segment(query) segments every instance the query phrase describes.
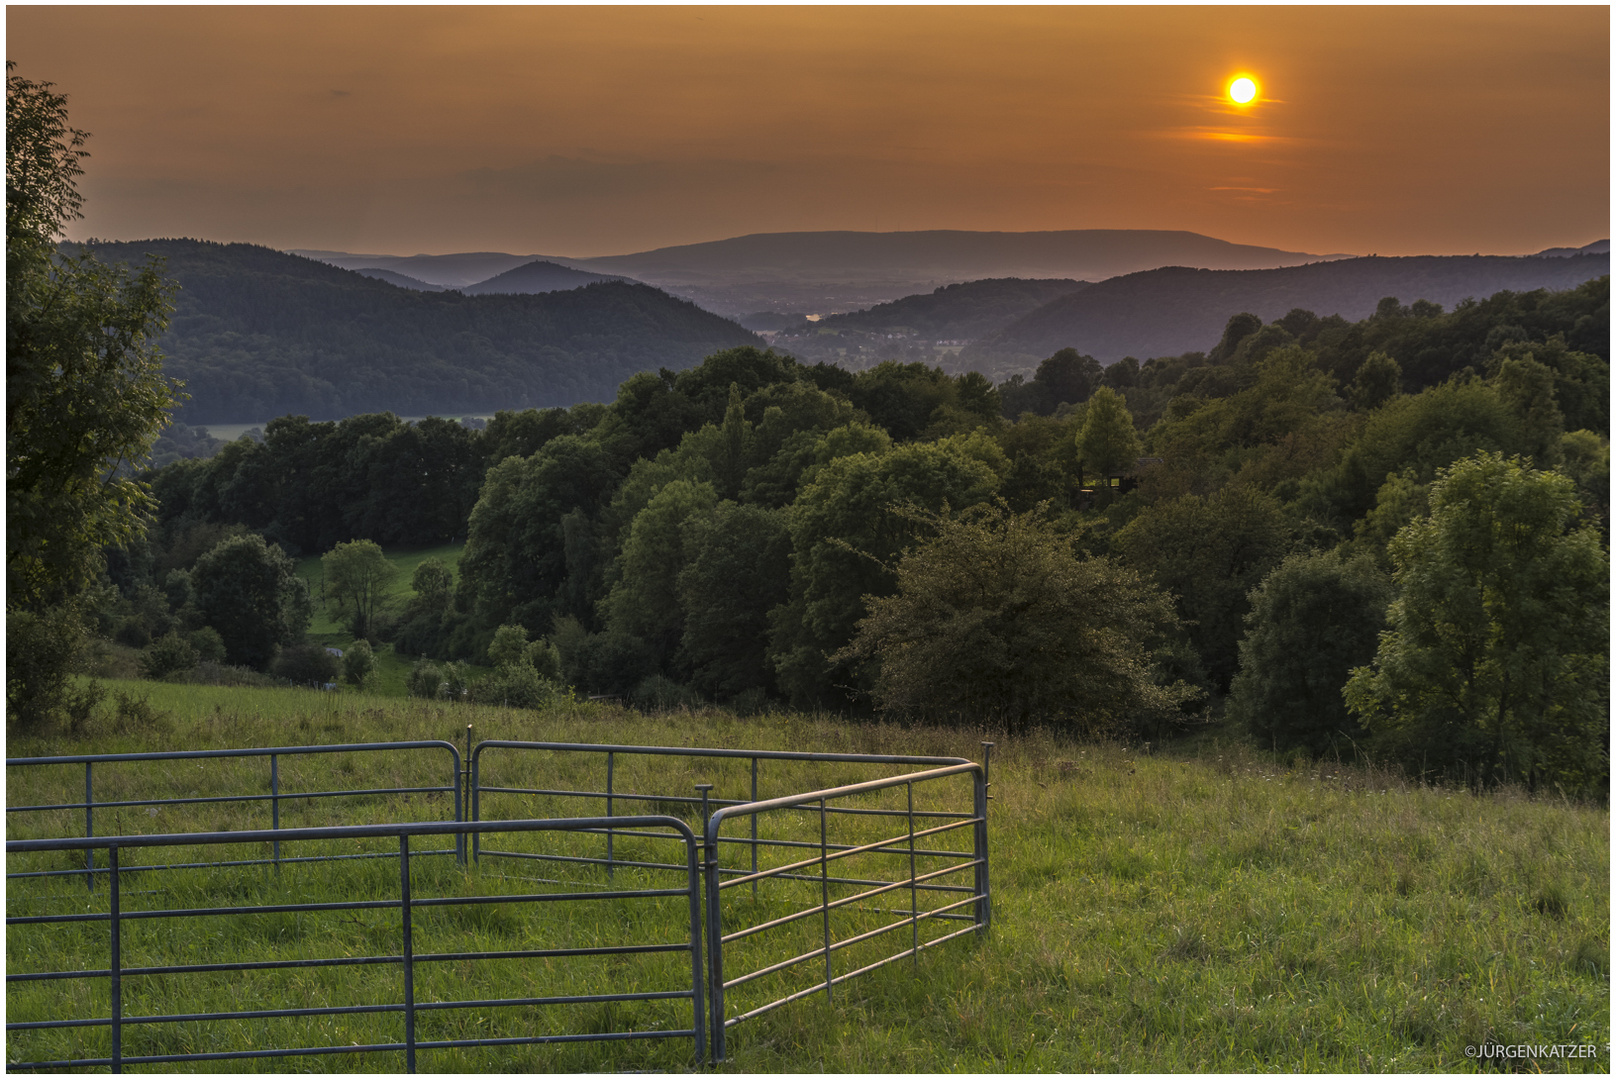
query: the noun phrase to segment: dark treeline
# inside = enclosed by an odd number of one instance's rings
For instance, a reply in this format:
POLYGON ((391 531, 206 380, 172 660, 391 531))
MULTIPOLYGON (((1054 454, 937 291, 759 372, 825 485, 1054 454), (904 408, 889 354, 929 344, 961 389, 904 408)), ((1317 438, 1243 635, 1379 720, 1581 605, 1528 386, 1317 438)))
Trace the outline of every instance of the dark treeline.
POLYGON ((892 361, 858 373, 747 347, 718 352, 694 369, 630 377, 611 404, 500 413, 481 431, 438 420, 406 425, 387 413, 322 424, 287 416, 207 460, 178 461, 149 476, 161 514, 146 543, 109 560, 123 608, 186 600, 185 577, 212 546, 245 528, 298 555, 359 539, 406 547, 466 538, 456 582, 434 571, 406 610, 374 620, 369 635, 412 655, 483 662, 540 638, 548 664, 577 689, 664 702, 715 700, 745 708, 781 698, 796 706, 1150 734, 1223 707, 1266 744, 1338 751, 1368 736, 1424 768, 1595 787, 1607 770, 1595 677, 1608 598, 1600 583, 1545 604, 1505 617, 1508 633, 1546 641, 1548 621, 1576 632, 1536 668, 1483 693, 1487 643, 1419 644, 1443 660, 1402 661, 1389 649, 1422 641, 1397 598, 1447 573, 1420 560, 1464 557, 1465 544, 1406 539, 1464 528, 1483 503, 1552 553, 1560 580, 1584 582, 1603 561, 1608 465, 1608 277, 1564 293, 1502 294, 1452 310, 1389 299, 1360 323, 1296 310, 1272 323, 1237 314, 1206 353, 1101 365, 1069 348, 996 388, 981 376, 892 361), (1404 674, 1422 664, 1460 673, 1452 707, 1412 693, 1404 674), (1554 717, 1555 735, 1481 720, 1484 710, 1554 717), (1509 696, 1534 678, 1539 696, 1526 705, 1509 696), (1495 505, 1476 491, 1515 492, 1495 505))

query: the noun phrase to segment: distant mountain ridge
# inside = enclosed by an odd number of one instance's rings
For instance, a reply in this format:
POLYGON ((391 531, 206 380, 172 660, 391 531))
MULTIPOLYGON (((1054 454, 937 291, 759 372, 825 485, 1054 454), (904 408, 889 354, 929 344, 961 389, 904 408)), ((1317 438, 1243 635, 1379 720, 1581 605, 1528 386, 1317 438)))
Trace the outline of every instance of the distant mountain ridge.
POLYGON ((1097 280, 1167 265, 1231 269, 1271 268, 1341 257, 1238 244, 1182 230, 1091 229, 1029 232, 934 230, 896 232, 837 231, 762 233, 612 256, 576 257, 481 252, 446 255, 383 256, 309 250, 291 252, 352 269, 375 267, 462 290, 534 260, 647 282, 733 319, 754 312, 843 313, 929 291, 941 285, 996 278, 1097 280))
POLYGON ((617 275, 608 275, 579 270, 548 261, 538 260, 519 266, 481 282, 467 286, 460 290, 468 295, 513 294, 536 294, 576 288, 595 283, 609 281, 633 282, 633 279, 617 275))
POLYGON ((181 240, 89 244, 105 262, 141 264, 152 254, 165 260, 164 274, 180 284, 168 330, 159 343, 166 373, 184 381, 190 398, 175 414, 187 424, 253 422, 288 413, 326 420, 367 412, 455 416, 504 408, 567 406, 583 401, 611 401, 619 384, 639 371, 691 367, 713 352, 740 345, 763 345, 761 339, 733 323, 646 285, 611 281, 536 295, 468 295, 406 289, 322 262, 254 245, 181 240))
POLYGON ((1046 304, 963 351, 960 360, 1009 354, 1039 357, 1069 345, 1107 364, 1129 354, 1141 360, 1201 349, 1218 339, 1229 316, 1247 311, 1269 322, 1296 308, 1355 321, 1372 314, 1381 298, 1396 297, 1405 303, 1423 299, 1449 307, 1467 298, 1483 298, 1500 291, 1565 290, 1609 273, 1609 254, 1558 258, 1487 256, 1366 257, 1284 268, 1234 271, 1168 267, 1112 278, 1046 304))

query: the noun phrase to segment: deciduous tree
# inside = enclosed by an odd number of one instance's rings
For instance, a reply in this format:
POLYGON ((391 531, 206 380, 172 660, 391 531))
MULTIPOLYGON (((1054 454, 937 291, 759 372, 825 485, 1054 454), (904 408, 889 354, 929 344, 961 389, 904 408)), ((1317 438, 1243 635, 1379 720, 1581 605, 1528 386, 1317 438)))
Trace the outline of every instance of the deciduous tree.
POLYGON ((1466 766, 1484 777, 1582 791, 1604 791, 1608 776, 1608 557, 1593 526, 1581 521, 1572 481, 1559 473, 1535 471, 1523 460, 1486 452, 1442 469, 1430 490, 1431 514, 1400 529, 1390 546, 1396 595, 1372 666, 1356 668, 1345 690, 1348 707, 1369 727, 1382 732, 1409 763, 1435 769, 1466 766))

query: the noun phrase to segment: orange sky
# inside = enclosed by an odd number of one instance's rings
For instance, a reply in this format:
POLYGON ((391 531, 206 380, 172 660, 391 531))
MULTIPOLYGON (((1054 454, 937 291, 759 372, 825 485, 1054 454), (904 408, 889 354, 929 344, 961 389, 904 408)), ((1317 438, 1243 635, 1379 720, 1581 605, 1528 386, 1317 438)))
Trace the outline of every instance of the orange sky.
POLYGON ((86 215, 72 235, 124 239, 175 236, 393 254, 489 250, 588 257, 757 232, 800 230, 1168 228, 1311 253, 1521 253, 1609 236, 1609 11, 1607 7, 554 8, 120 8, 7 7, 7 54, 24 78, 52 81, 69 96, 73 124, 92 132, 85 177, 86 215), (1240 110, 1220 96, 1228 79, 1243 70, 1261 79, 1262 98, 1240 110))

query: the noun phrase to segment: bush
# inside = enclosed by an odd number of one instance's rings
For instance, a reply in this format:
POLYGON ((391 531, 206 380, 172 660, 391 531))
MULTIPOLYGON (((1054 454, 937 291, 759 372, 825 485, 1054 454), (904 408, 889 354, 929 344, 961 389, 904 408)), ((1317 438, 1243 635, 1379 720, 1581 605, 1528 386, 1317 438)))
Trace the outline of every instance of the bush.
POLYGON ((141 661, 141 671, 144 678, 156 680, 177 672, 187 671, 195 667, 201 658, 199 652, 187 639, 176 632, 172 631, 153 642, 143 655, 141 661))
POLYGON ((368 642, 361 639, 353 643, 345 653, 342 663, 344 678, 353 686, 360 687, 374 674, 376 665, 374 653, 368 642))
POLYGON ((199 661, 222 663, 226 657, 226 649, 221 635, 211 627, 205 626, 191 632, 188 639, 191 645, 198 653, 199 661))
POLYGON ((503 666, 494 673, 477 680, 470 686, 470 699, 476 703, 531 709, 543 708, 565 696, 564 688, 539 674, 531 665, 512 664, 503 666))
POLYGON ((442 680, 442 671, 437 663, 424 658, 413 665, 406 679, 406 689, 410 696, 424 698, 437 698, 442 680))
POLYGON ((903 715, 947 722, 1061 726, 1090 737, 1118 733, 1170 719, 1200 694, 1182 683, 1163 686, 1150 660, 1179 625, 1166 594, 1106 558, 1084 558, 1036 512, 1017 515, 1002 507, 979 507, 958 516, 922 515, 937 536, 904 555, 898 565, 896 594, 873 599, 852 645, 830 659, 875 663, 875 700, 882 709, 903 715))
POLYGON ((275 675, 296 685, 310 685, 322 687, 335 681, 339 670, 339 661, 322 646, 309 644, 290 646, 282 649, 272 665, 271 670, 275 675))
POLYGON ((1230 717, 1244 723, 1261 745, 1284 749, 1302 747, 1318 755, 1361 736, 1363 731, 1348 712, 1341 691, 1353 669, 1373 659, 1391 595, 1390 583, 1367 555, 1349 561, 1333 553, 1289 555, 1251 594, 1252 610, 1246 619, 1248 630, 1240 645, 1240 670, 1233 681, 1228 707, 1230 717))
POLYGON ((652 675, 641 680, 627 697, 631 705, 645 712, 662 712, 698 708, 703 703, 695 691, 661 675, 652 675))

